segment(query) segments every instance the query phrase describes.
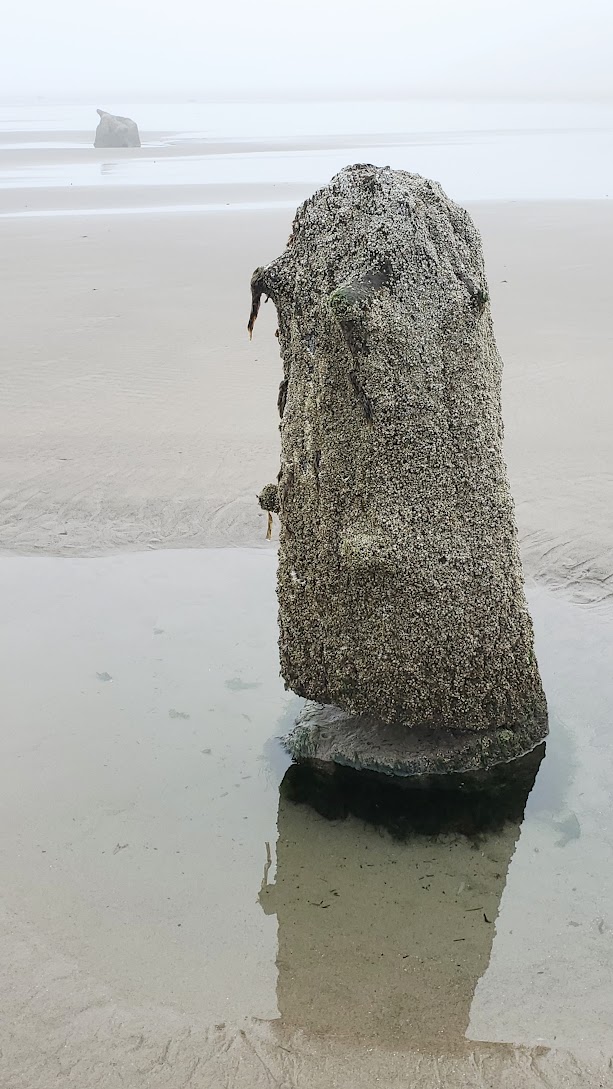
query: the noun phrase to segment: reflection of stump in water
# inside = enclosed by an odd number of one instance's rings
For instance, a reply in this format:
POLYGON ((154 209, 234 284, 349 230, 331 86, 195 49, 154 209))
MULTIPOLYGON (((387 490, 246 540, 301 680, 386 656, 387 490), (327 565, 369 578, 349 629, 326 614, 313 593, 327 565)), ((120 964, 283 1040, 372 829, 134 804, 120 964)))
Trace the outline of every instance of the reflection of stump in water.
POLYGON ((260 901, 265 911, 278 916, 278 1002, 282 1023, 311 1032, 349 1037, 393 1047, 462 1048, 474 990, 489 961, 497 913, 526 804, 545 748, 541 746, 518 763, 505 779, 449 785, 450 776, 424 787, 402 789, 341 767, 331 776, 303 765, 292 765, 282 782, 279 807, 276 881, 262 886, 260 901))

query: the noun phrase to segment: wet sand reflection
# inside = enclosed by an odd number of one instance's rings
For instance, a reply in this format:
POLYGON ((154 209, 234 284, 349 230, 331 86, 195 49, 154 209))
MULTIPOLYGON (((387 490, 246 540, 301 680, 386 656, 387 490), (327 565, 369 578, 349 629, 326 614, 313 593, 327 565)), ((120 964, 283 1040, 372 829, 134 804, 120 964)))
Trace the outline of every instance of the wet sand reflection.
POLYGON ((463 1050, 474 990, 489 962, 497 913, 528 797, 545 751, 543 746, 490 779, 444 779, 406 788, 340 767, 331 775, 303 764, 290 767, 281 783, 278 818, 277 869, 275 883, 263 882, 259 900, 265 912, 278 916, 277 998, 283 1027, 395 1048, 463 1050))

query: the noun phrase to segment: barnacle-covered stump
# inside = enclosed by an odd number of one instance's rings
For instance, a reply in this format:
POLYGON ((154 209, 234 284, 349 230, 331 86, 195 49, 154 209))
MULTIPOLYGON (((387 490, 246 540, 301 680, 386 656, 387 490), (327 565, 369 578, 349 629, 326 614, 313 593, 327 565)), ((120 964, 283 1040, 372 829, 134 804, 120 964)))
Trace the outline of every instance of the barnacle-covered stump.
POLYGON ((252 276, 251 332, 263 294, 275 302, 284 372, 280 390, 281 467, 277 486, 267 485, 259 501, 279 514, 281 528, 278 581, 281 672, 289 688, 310 701, 286 743, 293 756, 403 774, 485 768, 528 752, 547 735, 547 709, 533 647, 533 631, 525 600, 513 509, 502 452, 501 361, 493 334, 480 237, 467 212, 450 201, 436 183, 405 172, 359 164, 345 169, 298 210, 285 253, 252 276))

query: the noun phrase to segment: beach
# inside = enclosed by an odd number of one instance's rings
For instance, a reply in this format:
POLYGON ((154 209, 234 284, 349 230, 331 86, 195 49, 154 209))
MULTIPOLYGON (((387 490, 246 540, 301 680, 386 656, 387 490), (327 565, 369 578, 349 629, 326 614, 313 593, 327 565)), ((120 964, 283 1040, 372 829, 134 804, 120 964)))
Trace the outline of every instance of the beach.
POLYGON ((3 867, 0 1008, 3 1028, 0 1083, 14 1089, 44 1089, 55 1080, 82 1087, 257 1086, 367 1087, 377 1078, 392 1089, 440 1083, 462 1089, 610 1086, 611 965, 613 960, 610 706, 613 626, 601 609, 581 607, 542 587, 529 591, 538 658, 549 703, 551 736, 523 817, 476 837, 419 834, 400 841, 354 817, 331 821, 278 795, 289 762, 276 739, 289 728, 301 703, 278 679, 273 551, 223 548, 157 551, 92 558, 6 557, 0 565, 4 727, 0 746, 0 851, 3 867))
POLYGON ((0 1083, 8 1089, 47 1089, 54 1080, 79 1089, 321 1087, 475 1087, 613 1086, 613 925, 610 710, 613 703, 613 456, 610 304, 613 203, 606 195, 604 118, 587 131, 580 110, 565 120, 518 108, 499 130, 487 115, 442 108, 403 130, 401 107, 350 113, 339 106, 302 111, 218 108, 203 135, 195 105, 172 130, 172 107, 148 108, 141 150, 94 152, 85 112, 29 110, 0 121, 0 228, 5 338, 0 367, 0 653, 5 727, 0 731, 3 869, 0 1010, 0 1083), (263 306, 251 342, 247 333, 251 273, 283 250, 296 206, 337 163, 359 161, 363 159, 439 174, 450 195, 468 208, 482 235, 495 331, 503 362, 505 451, 539 661, 550 709, 551 737, 522 819, 475 839, 416 836, 402 843, 356 819, 328 821, 278 794, 290 763, 279 742, 301 705, 278 678, 275 576, 277 523, 271 541, 256 496, 279 472, 277 392, 281 374, 274 305, 263 306), (534 166, 553 154, 551 174, 534 166))
MULTIPOLYGON (((251 344, 246 333, 251 271, 281 252, 291 225, 291 210, 230 211, 226 212, 9 219, 2 223, 3 251, 11 272, 5 284, 5 304, 10 315, 0 376, 3 423, 0 445, 1 547, 14 552, 85 555, 126 548, 244 545, 265 547, 265 519, 254 497, 277 474, 279 449, 276 397, 281 371, 272 305, 264 308, 251 344)), ((468 206, 483 235, 496 334, 505 365, 503 392, 506 455, 527 576, 566 586, 583 601, 605 598, 613 587, 613 505, 610 501, 613 440, 609 414, 613 385, 608 307, 611 280, 605 257, 613 240, 613 203, 491 203, 468 206)))

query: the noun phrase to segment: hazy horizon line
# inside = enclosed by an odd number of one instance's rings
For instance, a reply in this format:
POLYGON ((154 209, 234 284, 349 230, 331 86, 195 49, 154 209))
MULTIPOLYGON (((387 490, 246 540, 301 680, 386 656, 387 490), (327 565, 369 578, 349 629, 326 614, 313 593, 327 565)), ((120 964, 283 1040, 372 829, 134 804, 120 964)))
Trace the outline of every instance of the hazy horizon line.
POLYGON ((474 92, 395 91, 391 89, 367 92, 363 89, 341 92, 335 89, 313 93, 290 90, 284 92, 259 90, 255 93, 245 89, 234 93, 218 92, 206 92, 196 95, 147 95, 142 93, 136 96, 129 92, 122 94, 112 90, 100 93, 88 93, 82 96, 30 96, 16 95, 8 97, 0 96, 0 106, 39 106, 88 105, 124 101, 136 105, 182 105, 186 104, 205 105, 257 103, 358 102, 392 101, 397 102, 430 102, 485 103, 556 103, 613 104, 613 94, 526 93, 474 92))

